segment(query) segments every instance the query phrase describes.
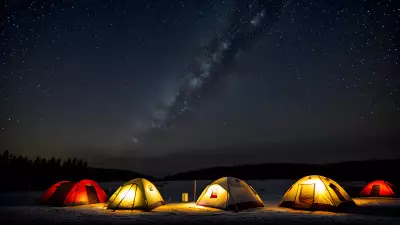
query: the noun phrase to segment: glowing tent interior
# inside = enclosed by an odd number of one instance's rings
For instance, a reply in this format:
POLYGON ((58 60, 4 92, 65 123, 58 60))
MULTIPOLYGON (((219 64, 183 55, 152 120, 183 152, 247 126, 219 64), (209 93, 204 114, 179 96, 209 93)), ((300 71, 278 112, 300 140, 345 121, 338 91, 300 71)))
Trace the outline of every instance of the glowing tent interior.
POLYGON ((395 193, 396 187, 392 184, 383 180, 377 180, 367 184, 362 190, 360 193, 360 196, 365 197, 396 197, 396 191, 395 193))
POLYGON ((351 198, 341 186, 333 180, 319 175, 311 175, 302 178, 290 187, 283 197, 279 205, 279 206, 284 207, 298 209, 323 210, 332 210, 349 206, 355 206, 354 202, 351 198))
POLYGON ((265 206, 262 201, 254 189, 249 185, 245 182, 239 179, 232 177, 224 177, 215 181, 206 187, 201 194, 197 200, 196 205, 204 206, 223 209, 230 209, 239 210, 247 208, 261 207, 265 206))
POLYGON ((107 196, 103 189, 95 181, 85 179, 78 182, 62 181, 57 183, 53 185, 44 192, 40 198, 39 201, 40 204, 59 206, 69 206, 86 204, 103 203, 107 200, 107 196))
POLYGON ((136 178, 125 183, 117 189, 107 202, 106 205, 108 209, 134 209, 151 210, 161 205, 165 204, 162 197, 157 189, 154 184, 147 180, 143 178, 136 178))

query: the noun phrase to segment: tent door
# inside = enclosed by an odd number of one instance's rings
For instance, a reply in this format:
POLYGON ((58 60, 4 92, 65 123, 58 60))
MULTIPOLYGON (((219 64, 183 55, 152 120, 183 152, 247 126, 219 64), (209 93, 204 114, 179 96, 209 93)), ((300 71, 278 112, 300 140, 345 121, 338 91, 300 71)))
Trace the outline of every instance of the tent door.
POLYGON ((295 203, 296 207, 303 208, 311 208, 314 203, 315 184, 299 184, 298 191, 298 195, 296 196, 295 203))
POLYGON ((94 186, 92 185, 86 185, 86 190, 88 201, 89 204, 93 204, 98 203, 100 202, 98 197, 97 194, 97 193, 94 186))
POLYGON ((370 195, 376 197, 380 196, 380 185, 373 185, 371 190, 370 195))

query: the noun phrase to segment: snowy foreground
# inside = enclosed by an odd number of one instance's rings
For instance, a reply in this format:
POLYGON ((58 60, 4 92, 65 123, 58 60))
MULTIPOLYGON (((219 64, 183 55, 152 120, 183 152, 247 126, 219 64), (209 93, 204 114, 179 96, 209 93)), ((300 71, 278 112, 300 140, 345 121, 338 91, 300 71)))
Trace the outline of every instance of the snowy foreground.
MULTIPOLYGON (((182 192, 186 192, 193 197, 193 182, 187 181, 155 182, 156 185, 168 204, 157 208, 151 212, 131 211, 117 211, 107 210, 100 204, 71 207, 55 207, 35 206, 34 201, 42 193, 38 192, 20 193, 0 193, 0 224, 129 224, 254 224, 400 224, 400 199, 354 199, 360 208, 353 213, 314 212, 295 210, 277 207, 281 198, 288 187, 295 181, 291 180, 260 180, 258 181, 246 181, 256 189, 263 201, 266 207, 238 212, 226 211, 204 207, 198 207, 193 203, 179 203, 182 192)), ((101 183, 102 187, 106 190, 116 189, 121 182, 101 183)), ((197 197, 202 190, 210 181, 197 181, 197 197)), ((361 183, 353 182, 352 186, 364 185, 361 183)))

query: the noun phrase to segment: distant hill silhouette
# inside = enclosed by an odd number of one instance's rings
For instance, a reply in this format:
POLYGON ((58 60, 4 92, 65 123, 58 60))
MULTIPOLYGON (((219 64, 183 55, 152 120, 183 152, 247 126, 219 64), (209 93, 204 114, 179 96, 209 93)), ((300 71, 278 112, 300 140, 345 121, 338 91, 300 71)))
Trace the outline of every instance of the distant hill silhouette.
POLYGON ((24 156, 18 156, 10 154, 7 150, 0 157, 0 178, 2 181, 0 187, 0 191, 16 191, 39 190, 43 190, 47 188, 52 184, 62 180, 77 181, 83 179, 91 179, 98 182, 111 181, 127 181, 134 178, 143 177, 150 179, 152 177, 126 170, 112 169, 96 168, 88 167, 87 162, 76 158, 64 160, 53 158, 49 159, 38 157, 34 160, 31 160, 24 156))
POLYGON ((348 181, 369 181, 377 179, 382 179, 394 182, 399 182, 400 178, 397 172, 400 164, 400 159, 392 159, 390 160, 381 160, 353 161, 324 164, 285 163, 271 163, 251 165, 244 165, 228 167, 216 167, 179 173, 165 177, 164 180, 173 180, 216 179, 225 176, 232 176, 244 179, 298 179, 307 175, 318 174, 329 177, 335 180, 348 181))
MULTIPOLYGON (((400 135, 392 136, 382 134, 374 136, 358 136, 350 137, 346 136, 304 139, 289 141, 268 141, 252 144, 238 144, 234 143, 241 140, 232 140, 231 144, 226 146, 198 148, 186 147, 165 150, 161 153, 143 154, 144 155, 133 154, 134 150, 129 154, 103 155, 93 156, 100 165, 112 165, 116 168, 128 168, 136 171, 140 171, 158 177, 163 177, 182 172, 199 170, 203 168, 222 167, 229 167, 235 165, 249 165, 271 163, 296 163, 323 164, 347 161, 358 161, 374 159, 400 159, 400 135)), ((145 152, 145 148, 139 151, 145 152)))
MULTIPOLYGON (((226 176, 232 176, 247 180, 252 179, 298 179, 304 176, 312 174, 320 174, 339 181, 364 181, 368 182, 373 180, 380 179, 386 180, 400 186, 400 177, 397 172, 400 164, 400 159, 391 159, 389 160, 380 160, 352 161, 335 163, 323 164, 289 163, 269 163, 208 168, 179 173, 162 178, 161 180, 212 180, 226 176)), ((65 180, 77 181, 83 179, 92 179, 98 182, 113 181, 127 181, 134 178, 141 177, 153 180, 155 179, 150 176, 127 170, 98 168, 89 167, 86 161, 80 160, 75 158, 64 160, 53 158, 48 159, 39 157, 33 160, 21 155, 13 155, 6 151, 0 157, 0 178, 3 182, 0 185, 0 191, 14 191, 43 190, 58 181, 65 180)))

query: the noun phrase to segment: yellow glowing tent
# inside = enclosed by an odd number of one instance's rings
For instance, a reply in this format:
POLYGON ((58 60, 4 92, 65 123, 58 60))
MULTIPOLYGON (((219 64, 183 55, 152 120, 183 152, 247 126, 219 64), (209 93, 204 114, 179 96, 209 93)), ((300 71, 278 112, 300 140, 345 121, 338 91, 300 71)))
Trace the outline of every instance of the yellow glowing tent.
POLYGON ((331 210, 336 208, 340 208, 348 206, 354 206, 355 204, 351 198, 341 186, 333 180, 323 176, 317 175, 311 175, 302 178, 290 187, 283 197, 281 202, 280 202, 279 206, 283 207, 303 209, 320 210, 331 210))
POLYGON ((163 199, 155 185, 149 181, 143 178, 136 178, 125 183, 117 189, 115 193, 109 199, 106 204, 108 209, 134 209, 151 210, 161 205, 165 205, 163 199))
POLYGON ((261 199, 253 188, 245 182, 239 179, 232 177, 224 177, 215 181, 206 187, 198 199, 196 203, 198 205, 211 207, 223 209, 233 209, 238 210, 247 208, 262 207, 264 206, 261 199))

